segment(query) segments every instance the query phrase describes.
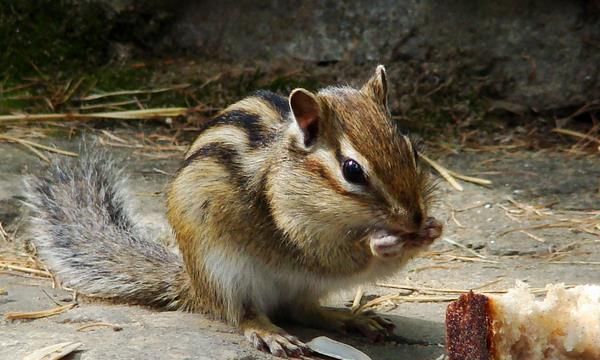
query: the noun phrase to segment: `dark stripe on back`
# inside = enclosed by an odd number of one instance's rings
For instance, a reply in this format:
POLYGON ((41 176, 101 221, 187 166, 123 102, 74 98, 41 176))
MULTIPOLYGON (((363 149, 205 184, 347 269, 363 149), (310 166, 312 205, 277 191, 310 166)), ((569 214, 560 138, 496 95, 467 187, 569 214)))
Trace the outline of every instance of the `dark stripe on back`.
MULTIPOLYGON (((180 171, 190 164, 206 159, 214 160, 223 166, 230 176, 229 181, 236 185, 244 204, 248 206, 248 210, 252 212, 251 218, 246 220, 253 222, 253 226, 267 231, 275 237, 286 237, 277 227, 273 219, 272 209, 269 205, 267 194, 267 184, 268 170, 261 174, 258 181, 251 182, 251 177, 243 172, 241 157, 237 150, 229 144, 217 142, 207 144, 193 152, 185 161, 180 171)), ((290 256, 295 256, 300 257, 300 255, 294 247, 288 246, 288 242, 282 242, 276 246, 284 246, 290 256)), ((202 171, 201 163, 198 164, 194 171, 202 171)), ((264 246, 274 246, 270 243, 264 246)))
POLYGON ((283 122, 285 121, 290 111, 289 103, 287 98, 272 92, 263 90, 259 90, 252 95, 260 98, 273 105, 273 107, 281 114, 283 122))
POLYGON ((268 145, 274 140, 275 133, 266 129, 261 125, 260 116, 256 114, 253 114, 238 110, 234 110, 222 114, 210 120, 200 128, 200 134, 205 131, 213 127, 223 125, 229 125, 242 128, 245 132, 247 134, 250 147, 255 148, 268 145))
POLYGON ((267 217, 271 217, 271 210, 266 200, 266 174, 255 187, 250 188, 250 177, 243 172, 240 155, 231 145, 216 142, 208 144, 197 150, 185 159, 180 171, 190 164, 201 159, 211 159, 215 160, 224 167, 229 174, 232 181, 241 191, 240 195, 247 198, 247 202, 255 207, 259 211, 263 213, 267 217))
POLYGON ((241 189, 250 190, 248 187, 250 178, 245 174, 243 172, 240 155, 237 150, 230 145, 217 142, 207 144, 194 152, 184 160, 179 172, 197 160, 204 159, 214 159, 218 163, 222 165, 230 175, 231 180, 241 189))

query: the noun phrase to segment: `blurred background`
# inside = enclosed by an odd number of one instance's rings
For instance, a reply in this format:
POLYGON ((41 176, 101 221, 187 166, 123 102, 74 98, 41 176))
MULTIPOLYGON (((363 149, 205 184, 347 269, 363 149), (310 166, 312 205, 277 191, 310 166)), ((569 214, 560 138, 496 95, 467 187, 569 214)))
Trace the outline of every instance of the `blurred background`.
MULTIPOLYGON (((176 86, 173 90, 139 96, 140 104, 113 105, 120 109, 171 105, 202 108, 204 112, 219 108, 257 88, 286 92, 297 85, 312 88, 332 83, 362 81, 377 63, 386 64, 392 83, 391 105, 394 115, 411 127, 437 127, 479 125, 486 120, 523 121, 552 126, 574 119, 588 121, 599 107, 600 89, 600 2, 596 0, 568 1, 455 1, 377 0, 345 2, 331 1, 163 1, 109 0, 75 1, 30 0, 14 1, 1 0, 0 5, 0 112, 87 111, 90 104, 81 99, 92 93, 128 89, 146 90, 176 86)), ((111 97, 122 102, 131 98, 111 97)))

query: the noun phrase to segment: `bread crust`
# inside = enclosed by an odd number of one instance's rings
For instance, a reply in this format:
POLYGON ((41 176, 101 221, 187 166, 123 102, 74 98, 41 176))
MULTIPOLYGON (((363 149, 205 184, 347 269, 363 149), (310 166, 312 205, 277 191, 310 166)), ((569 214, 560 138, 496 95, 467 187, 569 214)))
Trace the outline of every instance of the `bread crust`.
POLYGON ((446 349, 449 360, 490 360, 494 359, 493 339, 493 331, 492 324, 493 316, 491 299, 484 295, 476 294, 471 291, 466 294, 462 294, 459 299, 448 306, 446 316, 446 349))

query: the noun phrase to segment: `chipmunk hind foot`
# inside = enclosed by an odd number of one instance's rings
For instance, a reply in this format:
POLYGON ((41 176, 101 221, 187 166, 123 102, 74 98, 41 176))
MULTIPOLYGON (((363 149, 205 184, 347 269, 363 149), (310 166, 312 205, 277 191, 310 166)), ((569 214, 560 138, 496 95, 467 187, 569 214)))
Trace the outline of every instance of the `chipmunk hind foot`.
POLYGON ((286 358, 290 357, 297 358, 310 353, 309 348, 297 338, 289 334, 284 330, 273 324, 267 316, 263 314, 251 314, 247 315, 245 319, 240 323, 240 327, 248 341, 257 349, 262 351, 269 352, 273 355, 279 357, 286 358))

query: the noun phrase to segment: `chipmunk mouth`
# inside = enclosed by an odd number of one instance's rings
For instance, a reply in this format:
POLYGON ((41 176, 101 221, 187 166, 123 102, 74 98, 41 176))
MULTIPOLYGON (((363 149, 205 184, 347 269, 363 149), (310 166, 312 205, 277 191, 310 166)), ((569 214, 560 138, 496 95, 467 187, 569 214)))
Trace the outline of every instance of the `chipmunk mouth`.
POLYGON ((408 249, 414 249, 428 246, 436 239, 440 237, 443 229, 443 225, 433 217, 428 217, 419 231, 413 232, 401 232, 383 228, 375 231, 369 235, 369 243, 372 255, 383 258, 390 258, 399 256, 408 249))

